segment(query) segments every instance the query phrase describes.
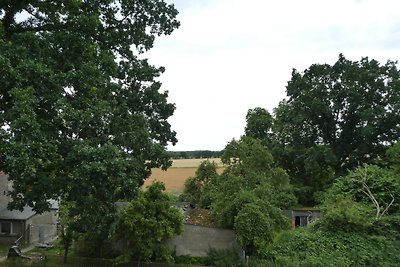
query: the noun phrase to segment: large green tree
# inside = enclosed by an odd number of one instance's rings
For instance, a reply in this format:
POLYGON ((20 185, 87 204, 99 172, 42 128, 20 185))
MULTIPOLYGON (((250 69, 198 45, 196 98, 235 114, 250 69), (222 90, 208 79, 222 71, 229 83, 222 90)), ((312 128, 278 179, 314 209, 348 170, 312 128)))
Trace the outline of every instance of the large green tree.
POLYGON ((310 147, 316 144, 327 145, 331 148, 336 156, 341 169, 353 167, 366 160, 383 154, 387 147, 397 141, 400 135, 400 74, 396 66, 396 62, 389 61, 382 66, 377 61, 363 58, 359 61, 349 61, 342 54, 334 65, 322 64, 315 64, 301 73, 294 70, 287 87, 288 100, 282 101, 276 112, 277 123, 275 129, 283 143, 288 143, 294 146, 310 147))
POLYGON ((180 200, 190 202, 195 205, 199 205, 203 207, 208 207, 210 204, 208 199, 209 195, 208 188, 215 178, 216 180, 218 176, 217 169, 217 163, 206 160, 201 162, 195 173, 195 176, 189 177, 185 182, 184 191, 179 197, 180 200))
POLYGON ((160 91, 161 83, 155 80, 165 69, 152 66, 140 54, 151 48, 156 36, 170 33, 180 25, 176 18, 177 12, 174 7, 161 0, 141 0, 137 1, 115 0, 78 0, 56 1, 28 0, 24 1, 0 1, 0 169, 6 172, 13 183, 11 208, 21 209, 26 205, 32 206, 36 212, 43 212, 49 208, 48 200, 61 198, 71 208, 67 215, 79 219, 75 231, 103 234, 110 221, 108 217, 114 210, 113 201, 133 197, 154 166, 167 168, 170 163, 165 147, 169 142, 176 143, 175 134, 167 120, 173 113, 175 106, 167 102, 167 91, 160 91))
POLYGON ((140 193, 138 197, 129 203, 127 207, 122 209, 114 225, 115 238, 123 242, 124 246, 123 254, 121 257, 121 261, 141 260, 148 261, 152 259, 166 261, 173 260, 170 252, 165 243, 167 239, 179 234, 183 231, 183 216, 179 209, 171 206, 168 195, 164 193, 165 187, 163 183, 159 182, 155 182, 144 191, 140 193))
POLYGON ((271 114, 264 108, 257 107, 253 109, 249 109, 246 116, 246 123, 245 132, 246 136, 258 139, 263 141, 263 143, 268 144, 272 141, 272 132, 273 118, 271 114))
POLYGON ((398 174, 400 174, 400 142, 398 141, 386 151, 386 160, 388 165, 398 174))
POLYGON ((275 118, 273 126, 274 136, 282 146, 280 155, 274 155, 284 167, 288 169, 295 182, 310 188, 311 194, 326 187, 332 181, 331 176, 344 174, 349 170, 363 163, 369 163, 379 157, 383 156, 387 148, 400 138, 400 75, 395 62, 389 61, 382 65, 375 60, 363 58, 359 61, 351 61, 340 55, 338 60, 334 65, 322 64, 314 64, 301 73, 296 70, 292 71, 292 77, 287 86, 287 99, 282 101, 275 110, 275 118))
POLYGON ((226 146, 222 160, 226 166, 223 174, 212 179, 210 183, 205 190, 210 200, 210 206, 213 218, 223 227, 232 228, 237 231, 240 243, 247 253, 255 254, 261 251, 267 244, 271 242, 276 233, 289 226, 280 209, 288 208, 297 203, 289 183, 289 177, 283 169, 275 166, 272 156, 269 151, 259 140, 248 137, 242 137, 239 141, 233 140, 226 146))

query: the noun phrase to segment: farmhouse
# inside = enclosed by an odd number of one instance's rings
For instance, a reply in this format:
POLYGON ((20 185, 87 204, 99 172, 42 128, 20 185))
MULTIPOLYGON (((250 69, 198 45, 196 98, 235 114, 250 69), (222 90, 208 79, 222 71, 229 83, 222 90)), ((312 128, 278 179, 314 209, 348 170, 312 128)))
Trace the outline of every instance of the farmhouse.
POLYGON ((52 206, 51 211, 40 214, 35 213, 30 207, 25 207, 23 211, 15 210, 10 210, 6 207, 10 201, 10 197, 8 193, 12 190, 12 183, 8 179, 8 175, 3 172, 0 172, 0 244, 11 244, 17 241, 24 244, 29 244, 42 243, 56 235, 56 231, 58 218, 58 204, 55 200, 51 202, 52 206))

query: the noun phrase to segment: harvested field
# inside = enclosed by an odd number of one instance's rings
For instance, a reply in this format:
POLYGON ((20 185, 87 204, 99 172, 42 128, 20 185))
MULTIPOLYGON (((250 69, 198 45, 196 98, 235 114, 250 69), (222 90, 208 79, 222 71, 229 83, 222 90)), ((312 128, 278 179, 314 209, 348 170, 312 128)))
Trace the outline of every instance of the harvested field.
POLYGON ((202 162, 208 160, 212 162, 215 162, 218 166, 222 166, 223 165, 220 158, 211 158, 209 159, 179 159, 173 160, 172 166, 169 168, 182 168, 193 167, 197 168, 201 163, 202 162))
POLYGON ((167 192, 177 194, 183 191, 184 185, 185 180, 189 177, 194 175, 198 167, 186 167, 184 168, 171 168, 166 171, 162 171, 161 169, 152 169, 152 175, 145 181, 144 185, 146 186, 151 184, 155 180, 162 181, 165 185, 167 192))
MULTIPOLYGON (((151 184, 155 180, 162 181, 165 185, 167 192, 175 194, 179 194, 183 191, 184 187, 184 183, 187 178, 194 176, 197 169, 201 162, 206 159, 180 159, 178 160, 174 160, 172 166, 167 171, 163 171, 160 169, 152 169, 152 174, 149 179, 146 180, 144 184, 145 187, 151 184)), ((223 169, 221 161, 217 158, 218 159, 208 159, 217 163, 219 167, 217 171, 220 173, 224 170, 223 169)))

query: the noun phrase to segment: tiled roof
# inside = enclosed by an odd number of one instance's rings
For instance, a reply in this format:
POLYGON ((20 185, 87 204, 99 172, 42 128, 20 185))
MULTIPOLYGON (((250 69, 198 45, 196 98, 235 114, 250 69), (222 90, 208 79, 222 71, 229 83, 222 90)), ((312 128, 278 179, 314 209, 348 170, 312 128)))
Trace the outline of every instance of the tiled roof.
POLYGON ((8 210, 7 208, 0 210, 0 220, 26 220, 32 217, 35 213, 32 209, 31 207, 25 207, 23 211, 22 212, 18 210, 8 210))

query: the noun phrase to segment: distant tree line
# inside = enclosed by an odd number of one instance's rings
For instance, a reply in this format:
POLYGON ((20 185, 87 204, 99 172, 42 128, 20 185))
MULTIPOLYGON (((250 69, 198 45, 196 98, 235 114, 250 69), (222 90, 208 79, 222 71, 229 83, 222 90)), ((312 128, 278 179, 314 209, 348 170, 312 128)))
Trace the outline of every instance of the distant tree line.
POLYGON ((188 159, 215 158, 220 158, 223 154, 223 150, 219 151, 201 150, 197 150, 193 151, 170 151, 168 152, 171 158, 174 159, 188 159))

